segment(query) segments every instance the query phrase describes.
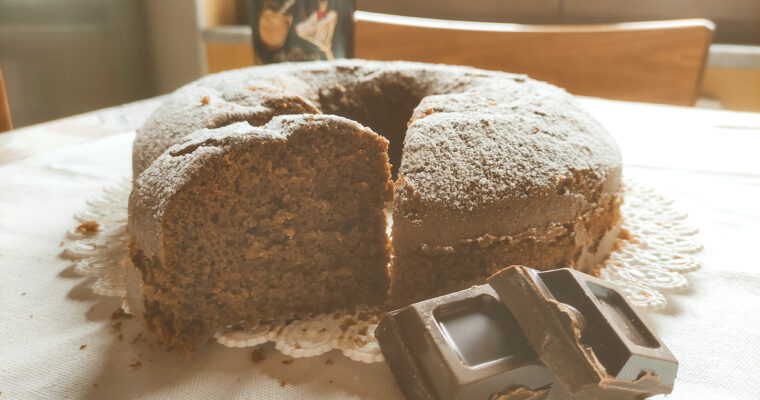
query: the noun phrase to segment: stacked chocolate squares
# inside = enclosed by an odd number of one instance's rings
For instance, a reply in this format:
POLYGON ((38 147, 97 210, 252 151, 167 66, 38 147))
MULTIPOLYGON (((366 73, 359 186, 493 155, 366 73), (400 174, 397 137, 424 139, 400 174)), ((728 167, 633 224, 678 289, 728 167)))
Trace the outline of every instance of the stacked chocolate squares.
POLYGON ((656 337, 612 284, 570 269, 563 269, 541 272, 523 266, 512 266, 492 275, 486 284, 424 301, 389 313, 380 323, 375 332, 383 353, 406 399, 523 399, 527 400, 594 399, 640 399, 672 391, 678 363, 666 346, 656 337))

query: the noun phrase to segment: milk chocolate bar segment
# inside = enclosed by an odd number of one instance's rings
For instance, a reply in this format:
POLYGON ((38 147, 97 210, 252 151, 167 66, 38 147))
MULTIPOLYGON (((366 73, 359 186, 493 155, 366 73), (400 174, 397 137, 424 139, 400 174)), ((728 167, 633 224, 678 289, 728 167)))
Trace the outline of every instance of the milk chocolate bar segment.
POLYGON ((552 380, 552 375, 538 359, 508 309, 500 302, 497 294, 486 284, 418 303, 390 313, 381 321, 375 332, 383 353, 398 383, 407 399, 485 399, 516 391, 535 399, 542 398, 547 393, 546 389, 552 380))
POLYGON ((570 394, 581 396, 595 393, 594 397, 615 392, 617 398, 641 398, 656 394, 671 392, 679 363, 665 346, 661 343, 612 284, 570 269, 563 269, 541 272, 523 266, 514 266, 501 271, 489 278, 488 282, 512 313, 540 358, 555 374, 555 387, 558 382, 570 394))

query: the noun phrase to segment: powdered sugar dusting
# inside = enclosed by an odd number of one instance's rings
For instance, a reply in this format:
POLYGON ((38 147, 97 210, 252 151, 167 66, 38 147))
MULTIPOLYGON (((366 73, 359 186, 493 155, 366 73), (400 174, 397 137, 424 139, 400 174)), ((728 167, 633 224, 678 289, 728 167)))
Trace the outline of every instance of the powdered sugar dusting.
MULTIPOLYGON (((505 97, 512 101, 494 103, 494 93, 441 96, 424 104, 431 111, 413 120, 407 133, 404 156, 400 170, 408 184, 419 190, 423 201, 442 203, 459 210, 469 211, 485 203, 508 202, 515 198, 529 196, 542 191, 556 192, 562 184, 562 177, 572 176, 575 171, 592 171, 603 176, 620 169, 620 153, 616 144, 598 124, 593 123, 564 91, 548 85, 530 82, 521 84, 553 95, 547 98, 541 96, 505 97)), ((507 85, 501 91, 507 94, 513 85, 507 85)))

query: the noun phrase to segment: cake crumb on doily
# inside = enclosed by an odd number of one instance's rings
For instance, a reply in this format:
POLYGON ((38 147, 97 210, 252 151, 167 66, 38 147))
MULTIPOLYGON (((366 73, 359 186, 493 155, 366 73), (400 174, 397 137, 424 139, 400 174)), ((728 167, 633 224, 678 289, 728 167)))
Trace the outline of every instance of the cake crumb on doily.
POLYGON ((95 221, 85 221, 76 227, 76 232, 82 234, 88 235, 92 235, 98 232, 100 225, 95 221))

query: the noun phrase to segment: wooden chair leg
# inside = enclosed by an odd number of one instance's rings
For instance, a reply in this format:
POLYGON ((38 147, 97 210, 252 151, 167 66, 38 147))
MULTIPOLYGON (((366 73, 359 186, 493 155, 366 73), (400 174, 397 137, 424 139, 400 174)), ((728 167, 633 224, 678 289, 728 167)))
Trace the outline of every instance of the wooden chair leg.
POLYGON ((8 103, 3 79, 2 75, 2 71, 0 71, 0 133, 3 132, 8 131, 13 129, 11 117, 8 103))

